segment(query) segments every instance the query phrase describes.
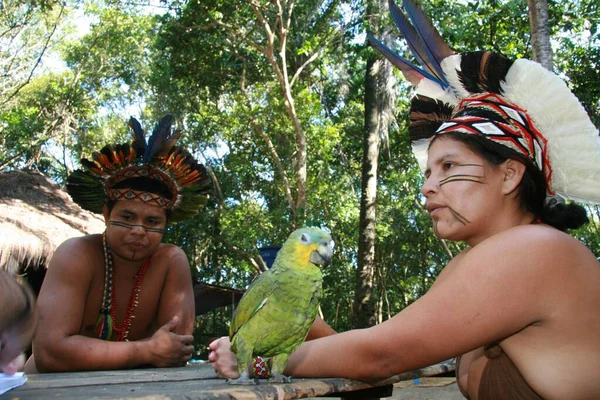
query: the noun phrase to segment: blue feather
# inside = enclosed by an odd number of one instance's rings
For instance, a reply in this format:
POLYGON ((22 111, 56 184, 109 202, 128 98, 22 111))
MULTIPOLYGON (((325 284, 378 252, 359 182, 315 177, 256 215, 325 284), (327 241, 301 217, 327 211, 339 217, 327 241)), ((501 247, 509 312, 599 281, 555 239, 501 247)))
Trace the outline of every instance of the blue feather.
POLYGON ((130 147, 136 152, 136 157, 140 157, 145 152, 147 145, 144 132, 138 120, 130 116, 129 125, 133 131, 134 139, 130 147))
POLYGON ((454 53, 445 42, 430 20, 415 0, 404 0, 403 5, 412 23, 411 27, 405 17, 394 2, 390 0, 390 10, 400 30, 402 31, 413 51, 419 53, 422 59, 419 61, 424 68, 428 69, 447 84, 441 65, 442 60, 454 53), (408 25, 410 29, 403 30, 401 25, 408 25))
POLYGON ((398 28, 421 67, 415 66, 369 34, 368 41, 394 65, 399 68, 405 77, 415 86, 425 78, 439 85, 443 90, 450 86, 441 66, 442 61, 453 54, 452 50, 446 44, 439 33, 425 14, 415 0, 402 0, 408 17, 400 9, 393 0, 389 0, 389 6, 391 14, 398 28))
POLYGON ((170 138, 171 134, 171 126, 173 119, 172 115, 166 115, 158 123, 149 139, 143 158, 144 162, 150 160, 157 154, 164 150, 165 145, 170 138))
POLYGON ((134 140, 141 140, 139 141, 145 142, 145 135, 141 126, 138 120, 133 117, 131 117, 130 116, 129 125, 132 129, 134 134, 134 140))
POLYGON ((407 60, 397 54, 388 47, 373 37, 374 36, 368 32, 367 38, 371 44, 395 66, 399 69, 408 81, 415 86, 424 78, 428 79, 440 85, 444 89, 449 86, 448 82, 444 79, 443 81, 430 73, 412 64, 407 60))

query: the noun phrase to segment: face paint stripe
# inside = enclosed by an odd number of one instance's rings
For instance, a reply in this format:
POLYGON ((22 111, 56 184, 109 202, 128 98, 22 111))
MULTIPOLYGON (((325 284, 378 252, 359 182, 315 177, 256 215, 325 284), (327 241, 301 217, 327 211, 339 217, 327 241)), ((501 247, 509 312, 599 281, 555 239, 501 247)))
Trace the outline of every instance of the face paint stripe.
POLYGON ((469 224, 471 222, 463 216, 461 214, 449 207, 448 207, 451 212, 456 219, 461 223, 465 226, 468 222, 469 224))
POLYGON ((150 232, 159 233, 163 234, 165 231, 164 229, 156 228, 150 228, 143 225, 132 225, 117 221, 110 221, 111 226, 112 225, 121 227, 126 228, 131 230, 135 227, 142 227, 146 232, 150 232))
POLYGON ((450 182, 461 181, 469 181, 477 183, 484 183, 485 181, 485 177, 483 176, 467 175, 453 175, 439 181, 440 186, 450 182))
POLYGON ((484 168, 484 165, 478 164, 459 164, 457 165, 456 166, 456 167, 469 166, 473 166, 480 167, 484 168))

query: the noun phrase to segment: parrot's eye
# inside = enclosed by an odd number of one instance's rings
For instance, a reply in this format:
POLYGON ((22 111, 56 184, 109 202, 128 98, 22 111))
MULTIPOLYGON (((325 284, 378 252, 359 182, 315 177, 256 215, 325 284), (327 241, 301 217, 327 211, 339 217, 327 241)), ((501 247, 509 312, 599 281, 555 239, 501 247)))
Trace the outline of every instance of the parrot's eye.
POLYGON ((306 234, 302 234, 300 239, 302 243, 310 243, 310 239, 308 235, 306 234))

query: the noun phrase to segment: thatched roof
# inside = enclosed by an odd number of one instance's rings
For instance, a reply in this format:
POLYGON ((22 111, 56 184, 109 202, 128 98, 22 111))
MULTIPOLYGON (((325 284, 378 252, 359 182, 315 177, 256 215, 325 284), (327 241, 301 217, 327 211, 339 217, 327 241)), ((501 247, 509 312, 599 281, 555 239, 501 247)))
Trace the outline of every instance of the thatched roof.
POLYGON ((50 258, 57 246, 66 239, 91 233, 101 233, 104 229, 104 222, 101 216, 81 209, 60 187, 38 172, 26 171, 12 171, 0 173, 0 269, 5 269, 16 273, 22 263, 36 267, 50 258))

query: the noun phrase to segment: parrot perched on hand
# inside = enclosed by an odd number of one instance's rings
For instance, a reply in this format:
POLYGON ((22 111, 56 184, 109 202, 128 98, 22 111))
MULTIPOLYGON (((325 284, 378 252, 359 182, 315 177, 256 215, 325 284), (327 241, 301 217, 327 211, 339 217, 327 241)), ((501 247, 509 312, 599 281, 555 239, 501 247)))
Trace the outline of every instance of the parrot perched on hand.
POLYGON ((282 382, 290 380, 282 374, 290 356, 304 340, 317 315, 322 287, 322 274, 319 266, 329 264, 333 250, 333 242, 329 233, 318 228, 306 227, 292 232, 278 253, 271 269, 259 275, 251 284, 240 301, 234 313, 229 332, 232 351, 237 355, 240 378, 228 381, 233 384, 251 384, 259 382, 249 378, 248 370, 256 355, 270 360, 270 380, 282 382))

